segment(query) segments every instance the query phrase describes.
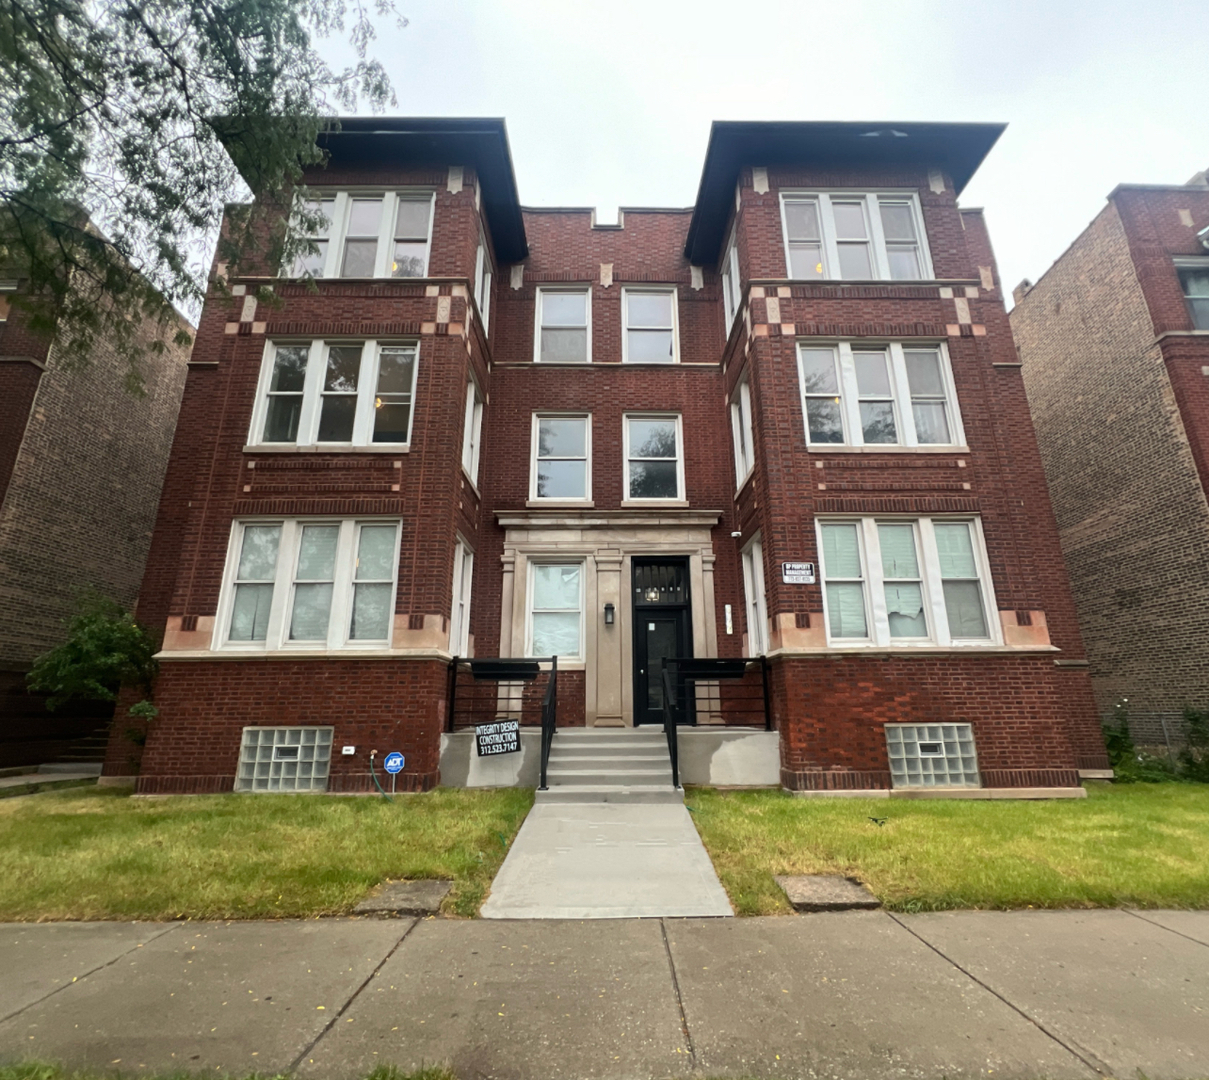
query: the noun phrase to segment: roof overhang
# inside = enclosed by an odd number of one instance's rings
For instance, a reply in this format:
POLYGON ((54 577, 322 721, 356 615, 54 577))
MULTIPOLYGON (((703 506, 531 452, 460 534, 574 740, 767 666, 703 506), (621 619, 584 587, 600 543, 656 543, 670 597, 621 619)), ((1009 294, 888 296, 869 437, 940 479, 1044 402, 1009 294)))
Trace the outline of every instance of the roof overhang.
POLYGON ((817 122, 739 122, 715 121, 712 126, 696 202, 684 252, 693 265, 712 265, 718 258, 740 168, 746 165, 777 166, 802 164, 857 167, 912 165, 938 169, 949 175, 957 192, 961 192, 1007 125, 1001 124, 955 123, 817 122))
POLYGON ((471 165, 480 181, 483 208, 497 258, 502 264, 520 261, 529 254, 504 119, 487 118, 407 118, 357 117, 340 119, 338 131, 320 136, 320 145, 329 152, 333 165, 471 165))

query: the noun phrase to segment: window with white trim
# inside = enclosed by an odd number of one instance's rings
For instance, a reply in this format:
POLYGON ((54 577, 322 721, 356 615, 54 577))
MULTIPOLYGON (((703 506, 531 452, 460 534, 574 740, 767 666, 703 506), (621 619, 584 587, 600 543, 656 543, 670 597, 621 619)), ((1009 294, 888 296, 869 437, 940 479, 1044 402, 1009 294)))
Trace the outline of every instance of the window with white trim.
POLYGON ((1200 259, 1195 261, 1187 260, 1183 265, 1177 264, 1178 272, 1190 317, 1194 329, 1209 330, 1209 259, 1200 259))
POLYGON ((216 646, 247 649, 326 649, 390 647, 398 560, 399 527, 397 521, 287 519, 272 521, 236 521, 233 526, 226 576, 216 629, 216 646))
POLYGON ((875 193, 837 192, 782 192, 782 222, 788 277, 800 280, 836 279, 843 280, 914 280, 931 278, 932 272, 918 199, 914 192, 875 193))
POLYGON ((469 652, 469 620, 474 553, 466 543, 459 537, 455 550, 453 578, 453 598, 449 642, 450 651, 459 656, 467 656, 469 652))
POLYGON ((680 415, 627 414, 624 418, 624 439, 626 499, 632 501, 663 501, 684 499, 684 483, 681 423, 680 415))
POLYGON ((591 499, 591 471, 590 467, 591 415, 554 415, 534 414, 530 498, 534 500, 585 501, 591 499))
POLYGON ((677 294, 674 288, 625 287, 622 292, 623 334, 623 361, 633 363, 674 363, 679 361, 677 315, 677 294))
POLYGON ((482 394, 473 378, 468 383, 464 422, 462 458, 462 467, 473 483, 478 484, 479 461, 484 404, 482 394))
POLYGON ((724 303, 725 327, 728 333, 739 309, 741 301, 741 285, 736 230, 732 230, 720 268, 721 285, 724 303))
POLYGON ((493 277, 489 249, 484 235, 481 231, 476 257, 475 284, 475 298, 481 318, 484 333, 488 331, 491 294, 491 286, 493 277))
POLYGON ((736 470, 736 486, 741 487, 754 467, 754 441, 750 384, 749 376, 744 375, 731 402, 732 429, 736 470))
POLYGON ((298 255, 289 276, 323 278, 421 278, 427 276, 430 250, 434 195, 432 191, 342 192, 314 194, 307 204, 307 210, 322 217, 327 222, 307 238, 315 250, 298 255))
POLYGON ((551 363, 585 363, 591 361, 591 289, 580 287, 576 288, 541 288, 537 290, 536 306, 535 361, 551 363))
POLYGON ((360 341, 354 342, 318 340, 306 343, 268 342, 262 366, 261 385, 249 435, 249 445, 305 445, 397 446, 409 444, 413 420, 418 346, 416 342, 360 341))
POLYGON ((817 527, 828 638, 831 645, 934 646, 998 644, 996 625, 990 619, 995 607, 978 519, 864 518, 841 520, 817 519, 817 527))
POLYGON ((806 437, 809 445, 890 446, 959 446, 965 444, 946 344, 837 342, 798 341, 798 366, 806 437))
POLYGON ((748 656, 758 656, 766 653, 768 645, 767 634, 768 627, 762 547, 758 534, 742 552, 745 599, 745 610, 748 633, 748 656))
POLYGON ((583 563, 555 564, 530 562, 529 566, 528 643, 527 655, 540 657, 553 656, 569 659, 582 659, 583 621, 583 563))

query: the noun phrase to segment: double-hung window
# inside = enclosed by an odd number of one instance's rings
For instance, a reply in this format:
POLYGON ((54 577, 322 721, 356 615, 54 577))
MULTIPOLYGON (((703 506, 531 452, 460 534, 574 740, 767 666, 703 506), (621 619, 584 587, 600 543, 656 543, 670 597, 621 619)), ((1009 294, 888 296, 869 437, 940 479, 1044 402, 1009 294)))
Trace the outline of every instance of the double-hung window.
POLYGON ((724 303, 725 327, 728 333, 739 309, 741 300, 741 286, 736 232, 732 231, 730 239, 727 245, 720 269, 721 285, 724 303))
POLYGON ((677 297, 675 288, 627 288, 622 289, 623 327, 623 361, 633 363, 674 363, 679 361, 677 315, 677 297))
POLYGON ((469 652, 469 621, 474 554, 468 545, 459 537, 455 550, 453 581, 453 597, 449 643, 450 651, 459 656, 467 656, 469 652))
POLYGON ((828 636, 831 645, 940 646, 996 644, 995 630, 988 613, 995 611, 978 520, 860 518, 817 521, 828 636))
POLYGON ((762 545, 758 536, 742 551, 742 560, 746 603, 745 608, 748 633, 748 656, 758 656, 767 652, 767 620, 762 545))
POLYGON ((733 435, 737 486, 741 486, 750 474, 754 466, 754 450, 751 395, 749 377, 745 375, 739 384, 731 404, 732 431, 733 435))
POLYGON ((529 563, 529 610, 528 655, 537 657, 554 656, 571 659, 582 659, 583 615, 583 562, 557 564, 529 563))
POLYGON ((376 520, 290 520, 235 522, 215 643, 220 647, 256 649, 389 647, 391 635, 398 554, 398 522, 376 520))
POLYGON ((624 419, 624 448, 626 468, 626 500, 631 501, 663 501, 684 499, 684 483, 681 422, 679 415, 627 415, 624 419))
POLYGON ((534 414, 530 498, 534 500, 586 501, 591 498, 590 452, 591 434, 590 415, 550 415, 534 414))
POLYGON ((909 193, 815 192, 782 192, 782 219, 788 277, 800 280, 834 279, 843 280, 916 280, 930 277, 932 272, 917 195, 909 193))
POLYGON ((553 363, 583 363, 591 361, 591 294, 588 288, 562 289, 539 288, 537 292, 537 322, 535 338, 535 361, 553 363))
POLYGON ((478 478, 482 425, 484 404, 482 394, 475 381, 471 379, 468 383, 464 422, 462 457, 462 468, 474 484, 478 485, 478 478))
POLYGON ((492 271, 489 249, 484 235, 480 231, 480 237, 476 257, 475 286, 475 298, 481 318, 484 333, 486 333, 489 325, 489 313, 491 297, 492 271))
POLYGON ((881 447, 960 446, 964 441, 946 346, 925 344, 799 341, 798 362, 805 432, 809 446, 839 445, 881 447))
POLYGON ((249 435, 250 445, 349 446, 408 445, 413 421, 418 347, 415 342, 360 341, 356 342, 319 340, 307 343, 269 342, 263 363, 260 389, 249 435))
POLYGON ((1182 264, 1177 264, 1179 276, 1193 328, 1200 330, 1209 330, 1209 259, 1188 260, 1182 264))
POLYGON ((314 250, 300 253, 291 269, 290 276, 324 278, 413 278, 427 276, 431 236, 433 192, 399 191, 355 192, 320 193, 307 202, 308 216, 318 215, 324 224, 306 237, 314 250))

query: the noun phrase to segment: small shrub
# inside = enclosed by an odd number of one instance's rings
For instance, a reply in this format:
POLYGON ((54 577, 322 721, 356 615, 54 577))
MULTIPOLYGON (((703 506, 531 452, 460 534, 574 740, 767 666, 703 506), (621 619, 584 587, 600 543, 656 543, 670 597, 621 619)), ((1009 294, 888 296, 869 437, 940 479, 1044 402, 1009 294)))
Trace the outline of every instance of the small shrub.
POLYGON ((1209 710, 1202 710, 1186 707, 1183 714, 1186 727, 1187 744, 1178 756, 1180 774, 1183 778, 1202 783, 1209 783, 1209 710))
POLYGON ((1137 750, 1130 732, 1128 698, 1123 698, 1114 704, 1113 718, 1103 724, 1105 743, 1116 781, 1120 783, 1155 783, 1173 780, 1177 775, 1170 761, 1137 750))

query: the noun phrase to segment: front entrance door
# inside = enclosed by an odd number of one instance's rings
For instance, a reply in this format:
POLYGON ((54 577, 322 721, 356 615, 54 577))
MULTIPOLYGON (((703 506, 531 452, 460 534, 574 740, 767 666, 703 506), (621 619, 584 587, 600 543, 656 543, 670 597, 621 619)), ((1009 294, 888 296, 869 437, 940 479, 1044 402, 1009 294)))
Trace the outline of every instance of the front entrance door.
MULTIPOLYGON (((635 559, 633 563, 632 605, 634 624, 634 678, 633 693, 635 725, 647 723, 660 724, 664 722, 663 704, 662 661, 665 657, 687 657, 692 655, 688 566, 687 559, 635 559)), ((693 722, 693 712, 691 707, 682 714, 689 723, 693 722)))

